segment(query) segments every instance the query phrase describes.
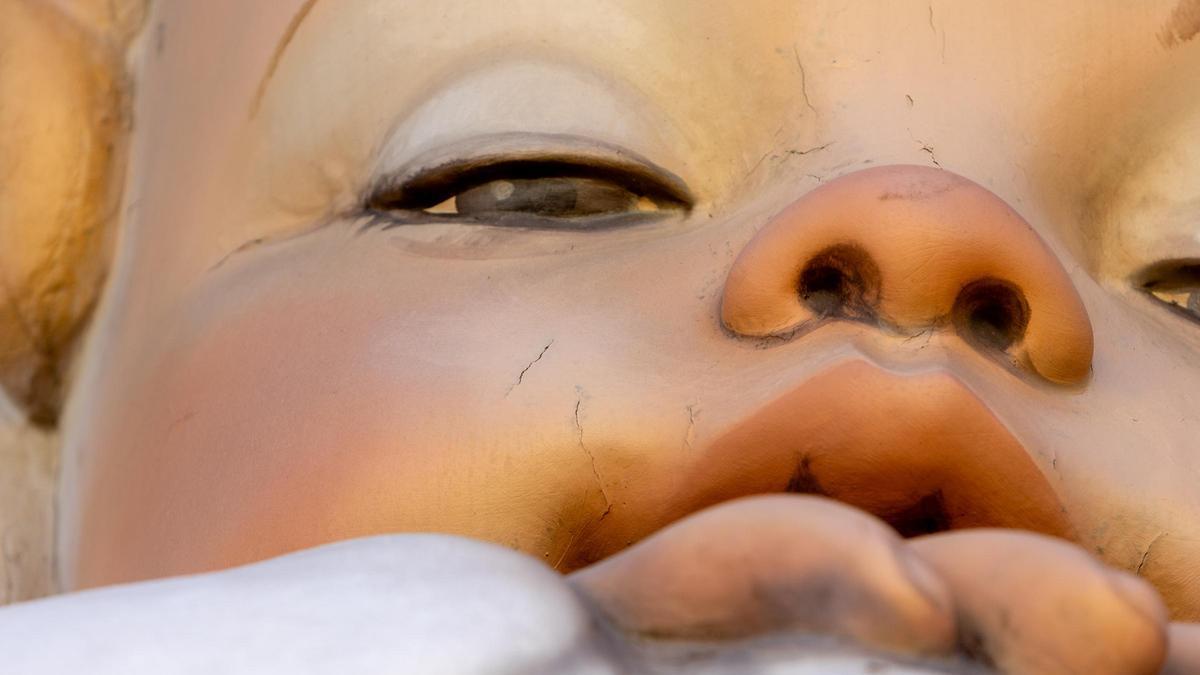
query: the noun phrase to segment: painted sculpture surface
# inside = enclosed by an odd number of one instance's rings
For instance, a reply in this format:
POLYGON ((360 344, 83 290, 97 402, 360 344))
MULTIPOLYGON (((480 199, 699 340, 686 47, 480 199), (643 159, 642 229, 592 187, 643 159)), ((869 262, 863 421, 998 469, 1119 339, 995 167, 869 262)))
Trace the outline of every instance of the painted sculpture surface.
POLYGON ((115 673, 243 665, 250 673, 409 669, 413 672, 867 672, 1200 673, 1200 505, 1200 30, 1200 2, 725 2, 316 0, 169 2, 89 14, 90 4, 0 0, 6 23, 39 38, 0 65, 0 91, 26 106, 0 109, 0 145, 13 160, 0 187, 6 306, 0 316, 0 376, 27 420, 60 433, 55 572, 65 596, 0 610, 0 641, 27 673, 93 668, 102 645, 122 644, 103 665, 115 673), (126 62, 119 57, 136 24, 143 26, 126 62))

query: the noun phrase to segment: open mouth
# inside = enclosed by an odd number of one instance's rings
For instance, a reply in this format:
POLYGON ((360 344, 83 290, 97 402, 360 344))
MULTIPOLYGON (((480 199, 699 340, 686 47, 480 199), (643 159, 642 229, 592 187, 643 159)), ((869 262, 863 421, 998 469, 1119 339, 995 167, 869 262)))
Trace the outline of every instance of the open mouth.
POLYGON ((675 521, 713 505, 751 495, 785 493, 819 495, 854 506, 885 521, 905 538, 964 528, 989 527, 1021 529, 1075 540, 1066 512, 1044 475, 1024 448, 986 406, 953 375, 943 372, 903 375, 887 372, 865 361, 855 359, 818 374, 742 421, 705 449, 701 458, 682 472, 650 517, 645 509, 616 507, 579 541, 560 569, 568 572, 609 556, 675 521))

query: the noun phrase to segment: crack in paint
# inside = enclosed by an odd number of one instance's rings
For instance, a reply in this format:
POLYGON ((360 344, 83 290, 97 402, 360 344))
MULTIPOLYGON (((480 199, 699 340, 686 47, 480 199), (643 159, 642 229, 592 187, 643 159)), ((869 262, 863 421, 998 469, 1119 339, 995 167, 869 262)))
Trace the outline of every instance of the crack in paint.
POLYGON ((519 374, 517 379, 506 391, 505 398, 518 386, 523 383, 523 379, 532 367, 540 361, 554 344, 556 340, 550 340, 543 348, 536 358, 529 362, 519 374))
POLYGON ((936 157, 933 147, 927 144, 922 144, 921 150, 927 153, 930 157, 931 161, 935 167, 941 169, 942 167, 936 157))
POLYGON ((1163 538, 1169 533, 1165 532, 1160 532, 1148 544, 1139 562, 1135 571, 1136 575, 1141 576, 1143 568, 1148 561, 1153 547, 1163 538))
POLYGON ((806 71, 799 56, 798 49, 793 43, 793 50, 795 61, 799 70, 801 81, 801 90, 804 101, 806 105, 815 115, 819 114, 817 110, 811 102, 807 89, 807 78, 806 71))
POLYGON ((686 406, 686 410, 688 417, 688 424, 684 436, 684 449, 690 452, 693 448, 694 431, 696 418, 695 405, 690 404, 686 406))
POLYGON ((589 459, 592 472, 605 503, 605 510, 596 521, 598 522, 608 515, 612 509, 612 504, 597 467, 595 456, 588 449, 584 441, 584 432, 581 421, 581 415, 582 399, 577 399, 574 414, 574 419, 578 434, 578 443, 580 448, 589 459))
POLYGON ((791 156, 803 156, 815 152, 825 150, 835 143, 832 141, 823 145, 817 146, 804 150, 794 150, 790 149, 785 151, 785 154, 791 156))

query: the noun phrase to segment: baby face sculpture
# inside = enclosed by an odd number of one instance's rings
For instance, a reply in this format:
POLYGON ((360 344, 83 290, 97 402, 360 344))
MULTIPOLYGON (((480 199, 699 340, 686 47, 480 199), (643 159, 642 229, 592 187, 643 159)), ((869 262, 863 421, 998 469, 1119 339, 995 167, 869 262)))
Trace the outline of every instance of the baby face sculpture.
POLYGON ((441 532, 504 544, 568 573, 604 559, 703 508, 748 495, 789 492, 827 496, 878 516, 906 536, 981 526, 1032 530, 1070 540, 1109 564, 1149 579, 1177 619, 1200 618, 1200 491, 1200 100, 1193 86, 1200 64, 1196 3, 1060 3, 628 2, 403 3, 380 0, 247 2, 161 3, 145 35, 125 218, 110 279, 64 420, 66 449, 60 546, 64 583, 75 588, 222 568, 342 539, 385 532, 441 532))

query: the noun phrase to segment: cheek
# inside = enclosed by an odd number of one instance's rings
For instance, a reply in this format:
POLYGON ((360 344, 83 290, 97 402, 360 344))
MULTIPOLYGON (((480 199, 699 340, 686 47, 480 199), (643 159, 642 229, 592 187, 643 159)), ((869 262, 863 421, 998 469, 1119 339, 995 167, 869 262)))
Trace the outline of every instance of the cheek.
MULTIPOLYGON (((559 461, 578 440, 566 419, 544 423, 528 418, 517 441, 510 414, 490 412, 484 401, 496 395, 483 381, 501 386, 510 373, 492 374, 493 364, 476 355, 454 359, 382 302, 357 293, 303 292, 266 292, 185 345, 170 345, 159 367, 114 408, 121 411, 95 445, 97 455, 85 500, 79 580, 83 586, 224 567, 350 537, 393 531, 435 531, 486 538, 532 552, 554 547, 553 533, 564 529, 559 521, 587 509, 590 475, 580 461, 559 461), (463 424, 464 409, 471 411, 471 424, 463 424)), ((503 354, 493 354, 493 361, 506 366, 503 354)))
POLYGON ((121 351, 89 398, 86 442, 74 443, 85 464, 79 469, 77 585, 88 586, 219 568, 356 536, 399 531, 436 531, 498 542, 552 562, 564 560, 579 532, 606 510, 617 473, 637 475, 680 458, 660 449, 682 449, 695 385, 705 379, 726 339, 718 332, 714 304, 724 255, 704 239, 637 241, 566 259, 556 256, 487 260, 457 260, 398 255, 389 237, 329 232, 255 252, 216 271, 200 292, 180 299, 171 319, 140 323, 117 340, 121 351), (155 347, 135 348, 149 336, 155 347))

